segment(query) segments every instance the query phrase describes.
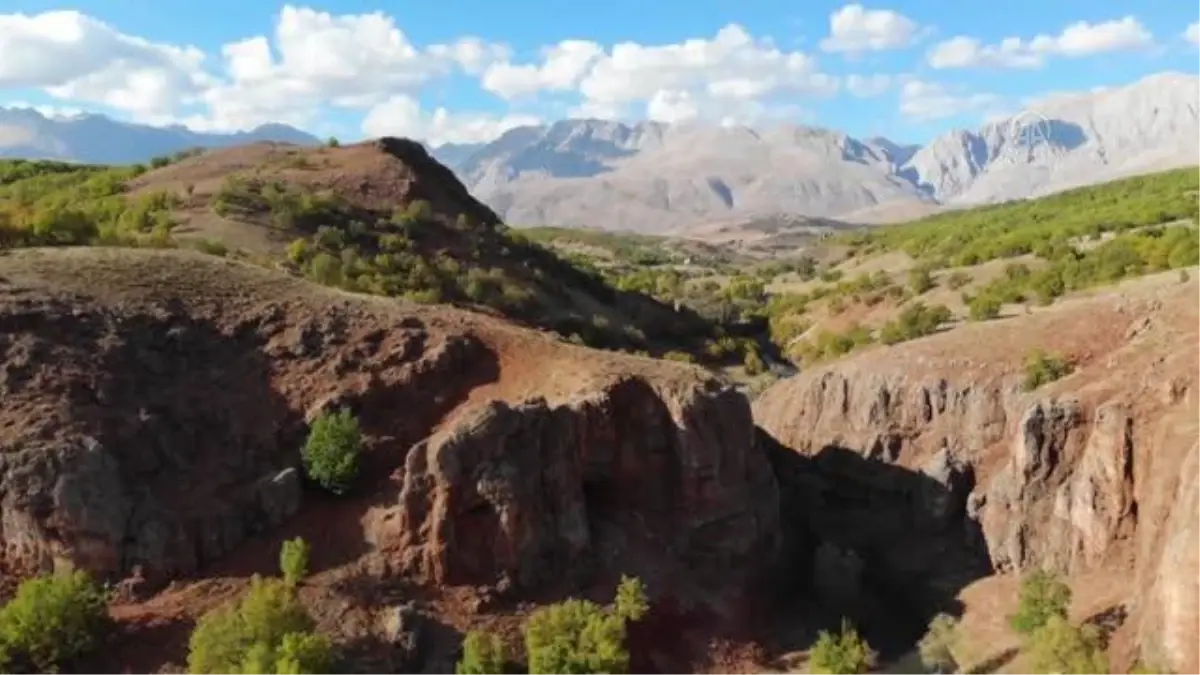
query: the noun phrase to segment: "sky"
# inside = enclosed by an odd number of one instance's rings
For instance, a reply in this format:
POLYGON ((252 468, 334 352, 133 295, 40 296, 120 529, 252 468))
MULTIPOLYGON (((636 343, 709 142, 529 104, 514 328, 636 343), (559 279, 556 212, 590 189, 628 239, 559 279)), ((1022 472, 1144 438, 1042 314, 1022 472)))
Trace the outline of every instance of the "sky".
POLYGON ((899 0, 870 4, 800 0, 605 0, 592 6, 542 0, 332 0, 311 4, 283 4, 261 0, 76 0, 69 5, 43 0, 5 0, 0 5, 0 107, 32 107, 53 116, 94 112, 142 124, 182 124, 201 131, 237 131, 268 123, 288 123, 319 135, 348 140, 384 135, 410 136, 437 144, 485 142, 516 126, 573 117, 760 125, 782 122, 837 128, 858 137, 881 135, 900 142, 923 142, 951 128, 971 128, 1051 96, 1126 84, 1160 71, 1200 71, 1198 6, 1178 0, 1014 0, 986 4, 977 0, 899 0))

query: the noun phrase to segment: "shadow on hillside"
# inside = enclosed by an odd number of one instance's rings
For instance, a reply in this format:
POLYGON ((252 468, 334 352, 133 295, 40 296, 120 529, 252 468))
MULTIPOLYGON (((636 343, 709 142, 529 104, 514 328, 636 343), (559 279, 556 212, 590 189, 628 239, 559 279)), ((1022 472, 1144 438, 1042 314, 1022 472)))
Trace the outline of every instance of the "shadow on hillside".
MULTIPOLYGON (((843 617, 850 619, 884 660, 911 650, 934 615, 942 611, 958 617, 963 609, 955 596, 968 584, 992 572, 980 526, 966 515, 965 502, 975 482, 969 471, 952 472, 943 483, 923 473, 863 457, 858 451, 831 445, 808 457, 781 445, 761 429, 758 440, 766 448, 780 485, 785 567, 780 572, 779 613, 783 618, 804 604, 815 604, 826 628, 836 628, 843 617)), ((785 649, 807 648, 808 644, 788 644, 785 649)))

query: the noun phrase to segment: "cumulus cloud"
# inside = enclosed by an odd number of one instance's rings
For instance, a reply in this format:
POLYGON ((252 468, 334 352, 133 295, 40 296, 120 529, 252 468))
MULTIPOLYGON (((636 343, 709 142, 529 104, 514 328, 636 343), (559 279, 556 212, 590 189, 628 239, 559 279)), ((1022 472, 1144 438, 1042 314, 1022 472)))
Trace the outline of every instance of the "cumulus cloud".
POLYGON ((764 115, 771 109, 761 101, 782 94, 827 96, 837 90, 838 79, 820 72, 814 59, 801 52, 780 50, 769 41, 752 35, 740 25, 730 23, 710 38, 694 38, 675 44, 647 45, 631 42, 619 43, 608 49, 589 41, 567 40, 543 51, 541 63, 515 65, 507 62, 494 64, 483 76, 483 86, 490 91, 509 99, 545 91, 576 91, 582 98, 572 113, 590 117, 613 118, 633 113, 661 121, 681 121, 698 117, 719 119, 764 115))
POLYGON ((1094 24, 1082 21, 1068 25, 1057 35, 1040 34, 1028 40, 1012 36, 992 45, 984 44, 978 39, 965 36, 957 36, 935 45, 926 56, 929 65, 937 69, 965 68, 986 66, 1012 68, 1040 68, 1051 57, 1079 58, 1104 53, 1145 48, 1154 45, 1153 35, 1133 16, 1094 24))
POLYGON ((849 4, 830 14, 830 35, 821 42, 820 47, 826 52, 858 52, 887 50, 907 47, 917 39, 919 30, 917 22, 892 10, 870 10, 859 4, 849 4))
POLYGON ((199 49, 162 44, 123 34, 107 24, 75 11, 51 11, 35 15, 16 14, 0 15, 0 71, 0 89, 41 88, 59 98, 106 105, 136 113, 149 115, 167 113, 181 102, 192 99, 213 82, 202 69, 204 55, 199 49))
POLYGON ((1189 25, 1183 33, 1183 37, 1194 45, 1200 46, 1200 21, 1198 21, 1189 25))
POLYGON ((916 121, 929 121, 943 119, 967 113, 981 113, 1000 104, 1000 98, 994 94, 984 93, 959 94, 951 91, 941 84, 917 79, 910 79, 903 84, 900 93, 900 111, 906 117, 916 121))
POLYGON ((136 120, 154 123, 181 122, 203 130, 235 130, 272 122, 306 124, 326 106, 367 110, 457 71, 479 75, 493 64, 511 58, 508 47, 468 36, 447 44, 416 46, 386 13, 378 12, 354 15, 337 15, 286 4, 279 13, 272 36, 255 35, 226 45, 206 63, 206 55, 196 47, 161 44, 125 34, 103 22, 74 11, 0 15, 0 54, 21 54, 21 58, 0 58, 0 89, 37 88, 70 103, 99 104, 127 113, 136 120), (214 61, 222 67, 214 73, 205 68, 214 61))
POLYGON ((508 115, 497 117, 479 113, 454 113, 440 106, 431 113, 425 113, 416 99, 407 95, 397 95, 373 107, 363 119, 362 130, 370 136, 406 136, 424 139, 435 146, 447 143, 474 143, 492 140, 511 128, 541 123, 538 117, 526 115, 508 115))

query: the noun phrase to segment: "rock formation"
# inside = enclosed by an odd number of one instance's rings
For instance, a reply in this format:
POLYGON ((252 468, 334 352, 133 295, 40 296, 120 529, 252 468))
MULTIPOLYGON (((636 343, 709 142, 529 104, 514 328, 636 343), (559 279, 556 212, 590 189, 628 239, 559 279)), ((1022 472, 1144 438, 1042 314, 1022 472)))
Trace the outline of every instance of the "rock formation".
POLYGON ((289 517, 303 521, 321 514, 296 467, 307 421, 322 409, 348 407, 357 413, 369 439, 363 480, 345 521, 311 527, 317 553, 337 564, 369 559, 381 569, 440 584, 542 585, 637 563, 645 573, 684 567, 735 592, 772 561, 778 530, 777 491, 767 460, 756 444, 746 399, 691 367, 584 349, 485 317, 332 291, 245 265, 191 253, 101 250, 23 251, 0 258, 0 392, 0 523, 5 568, 27 572, 69 564, 115 579, 139 567, 149 578, 174 578, 208 568, 248 540, 267 535, 289 517))
MULTIPOLYGON (((1194 282, 1075 300, 1033 316, 963 327, 951 333, 890 348, 878 349, 779 383, 754 403, 755 420, 783 446, 816 458, 842 447, 874 462, 925 474, 947 488, 924 499, 913 495, 914 515, 937 520, 950 514, 961 539, 952 548, 961 552, 980 544, 997 573, 1046 566, 1070 575, 1097 570, 1121 571, 1131 582, 1125 604, 1131 617, 1120 630, 1133 636, 1142 657, 1177 669, 1196 669, 1197 593, 1196 409, 1197 288, 1194 282), (1078 364, 1072 375, 1032 392, 1022 391, 1021 365, 1033 348, 1059 350, 1078 364)), ((868 526, 845 522, 825 530, 829 539, 843 529, 859 532, 864 539, 848 548, 881 548, 896 555, 889 565, 907 570, 931 585, 946 579, 946 559, 933 555, 922 563, 902 541, 890 543, 875 521, 868 526)))

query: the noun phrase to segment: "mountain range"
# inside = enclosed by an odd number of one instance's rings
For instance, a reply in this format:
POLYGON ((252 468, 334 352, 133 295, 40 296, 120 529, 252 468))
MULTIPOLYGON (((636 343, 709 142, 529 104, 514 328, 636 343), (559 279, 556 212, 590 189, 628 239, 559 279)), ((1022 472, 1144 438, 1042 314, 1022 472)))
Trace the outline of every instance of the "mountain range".
MULTIPOLYGON (((760 128, 651 122, 629 123, 588 119, 568 119, 544 125, 513 128, 489 143, 436 146, 428 150, 458 175, 472 192, 515 226, 551 225, 679 234, 708 224, 802 216, 860 222, 885 222, 948 208, 1030 197, 1138 173, 1198 163, 1200 78, 1193 74, 1162 73, 1119 87, 1084 94, 1055 97, 1010 117, 989 122, 975 130, 950 130, 924 145, 900 144, 884 138, 857 139, 837 130, 786 124, 760 128)), ((29 109, 0 110, 0 155, 67 159, 123 164, 195 146, 215 147, 267 140, 309 145, 319 142, 315 137, 286 125, 268 125, 240 134, 201 134, 182 127, 156 128, 114 121, 99 115, 49 119, 29 109)))
POLYGON ((120 164, 144 162, 154 157, 197 147, 226 147, 261 141, 287 142, 302 145, 312 145, 320 142, 316 137, 287 125, 270 123, 249 131, 234 133, 200 133, 181 126, 157 127, 118 121, 99 114, 48 117, 31 108, 0 108, 0 158, 50 159, 102 164, 120 164))

